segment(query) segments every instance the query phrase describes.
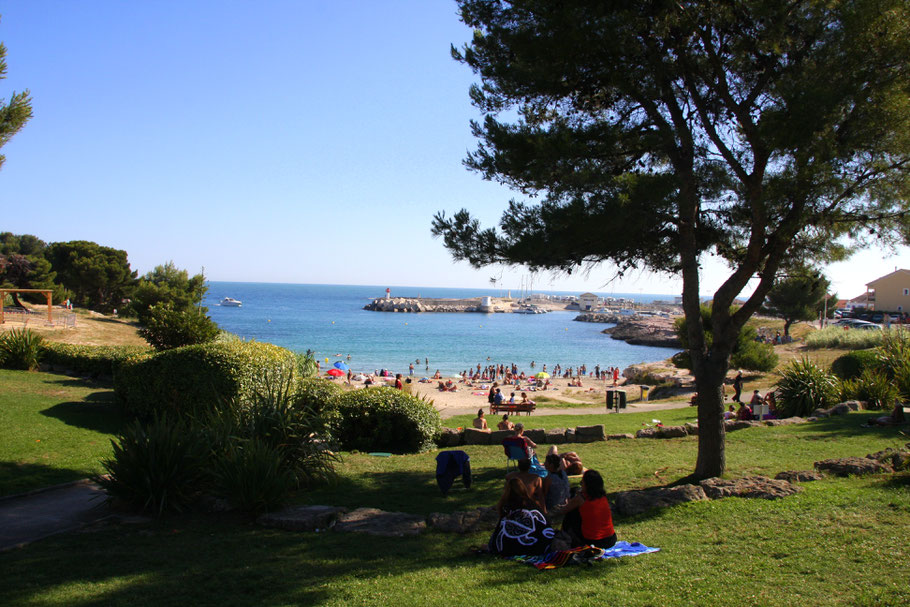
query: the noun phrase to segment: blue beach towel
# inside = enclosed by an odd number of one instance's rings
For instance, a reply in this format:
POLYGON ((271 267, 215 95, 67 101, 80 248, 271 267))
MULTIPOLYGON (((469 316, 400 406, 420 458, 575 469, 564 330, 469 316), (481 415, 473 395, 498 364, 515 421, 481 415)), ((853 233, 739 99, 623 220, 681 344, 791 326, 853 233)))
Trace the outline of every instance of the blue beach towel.
POLYGON ((514 556, 506 558, 532 565, 539 570, 558 568, 574 562, 581 562, 589 564, 595 561, 656 552, 660 550, 659 548, 649 547, 637 542, 631 542, 619 541, 612 547, 608 549, 602 549, 589 546, 562 551, 550 552, 537 556, 514 556))

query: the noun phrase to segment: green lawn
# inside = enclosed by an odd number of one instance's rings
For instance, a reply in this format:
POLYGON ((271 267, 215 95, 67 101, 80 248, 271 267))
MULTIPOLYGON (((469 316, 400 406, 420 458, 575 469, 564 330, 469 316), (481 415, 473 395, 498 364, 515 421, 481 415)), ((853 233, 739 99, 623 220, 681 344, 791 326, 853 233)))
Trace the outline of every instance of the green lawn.
POLYGON ((0 370, 0 496, 83 478, 100 470, 99 460, 110 454, 110 439, 120 426, 120 417, 113 403, 113 392, 109 387, 86 380, 47 373, 0 370))
MULTIPOLYGON (((261 528, 239 515, 173 517, 144 524, 105 523, 84 531, 54 537, 0 556, 0 580, 4 604, 45 606, 146 605, 393 605, 397 607, 507 604, 517 600, 536 605, 869 605, 910 604, 907 574, 910 557, 910 475, 904 474, 805 483, 803 493, 777 501, 730 499, 692 503, 614 521, 620 538, 662 548, 658 553, 542 573, 522 564, 469 555, 468 547, 485 543, 486 532, 463 536, 430 531, 416 538, 376 538, 355 534, 286 532, 261 528)), ((448 498, 441 498, 434 482, 435 452, 386 458, 346 453, 338 485, 298 495, 299 502, 373 507, 424 514, 492 505, 501 490, 505 459, 499 446, 467 446, 477 481, 470 491, 457 484, 448 498)), ((24 431, 37 432, 44 417, 61 426, 42 434, 55 444, 70 444, 65 457, 58 446, 49 470, 59 466, 70 472, 92 468, 98 455, 76 448, 80 440, 105 440, 118 421, 109 402, 78 401, 78 397, 110 392, 53 375, 4 372, 0 374, 4 461, 22 461, 29 445, 7 446, 12 421, 24 431), (14 399, 12 386, 25 393, 14 399)), ((898 429, 860 427, 872 413, 857 413, 798 426, 744 429, 727 435, 728 477, 811 468, 814 461, 904 445, 910 439, 898 429)), ((669 484, 692 471, 698 439, 678 439, 629 440, 564 446, 578 452, 586 465, 602 471, 610 491, 669 484)), ((688 408, 644 414, 522 417, 529 427, 568 427, 604 422, 608 433, 633 432, 654 417, 672 425, 692 419, 696 410, 688 408)), ((450 423, 465 426, 471 416, 450 423)))

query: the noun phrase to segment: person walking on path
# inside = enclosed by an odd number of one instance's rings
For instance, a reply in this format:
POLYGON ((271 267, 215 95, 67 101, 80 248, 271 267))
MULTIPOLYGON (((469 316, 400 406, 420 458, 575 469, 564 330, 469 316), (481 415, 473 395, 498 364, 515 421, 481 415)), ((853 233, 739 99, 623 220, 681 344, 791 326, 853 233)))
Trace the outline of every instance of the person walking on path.
POLYGON ((738 403, 741 403, 741 395, 743 387, 743 381, 742 374, 743 373, 739 372, 734 379, 733 384, 734 390, 734 394, 732 400, 738 403))

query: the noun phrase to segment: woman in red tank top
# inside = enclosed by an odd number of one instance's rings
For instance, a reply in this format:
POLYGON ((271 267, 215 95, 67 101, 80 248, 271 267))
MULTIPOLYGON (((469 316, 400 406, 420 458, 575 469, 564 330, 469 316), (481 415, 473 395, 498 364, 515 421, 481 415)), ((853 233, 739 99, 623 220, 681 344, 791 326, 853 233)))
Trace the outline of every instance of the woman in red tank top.
POLYGON ((613 527, 611 510, 605 493, 603 480, 600 474, 593 470, 588 470, 583 475, 581 485, 581 491, 567 502, 566 513, 562 529, 572 534, 574 546, 592 545, 601 548, 611 548, 616 542, 617 538, 613 527))

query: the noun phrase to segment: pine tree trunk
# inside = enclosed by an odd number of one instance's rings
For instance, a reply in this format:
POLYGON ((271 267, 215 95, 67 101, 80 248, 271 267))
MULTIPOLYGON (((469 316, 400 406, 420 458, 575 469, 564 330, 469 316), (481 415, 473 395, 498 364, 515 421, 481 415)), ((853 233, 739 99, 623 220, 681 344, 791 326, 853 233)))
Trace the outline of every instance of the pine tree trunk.
POLYGON ((698 453, 694 475, 699 479, 709 478, 722 475, 726 468, 725 453, 725 432, 723 415, 724 409, 723 381, 727 370, 726 361, 705 357, 705 359, 697 362, 693 359, 693 368, 696 378, 698 418, 698 453))

